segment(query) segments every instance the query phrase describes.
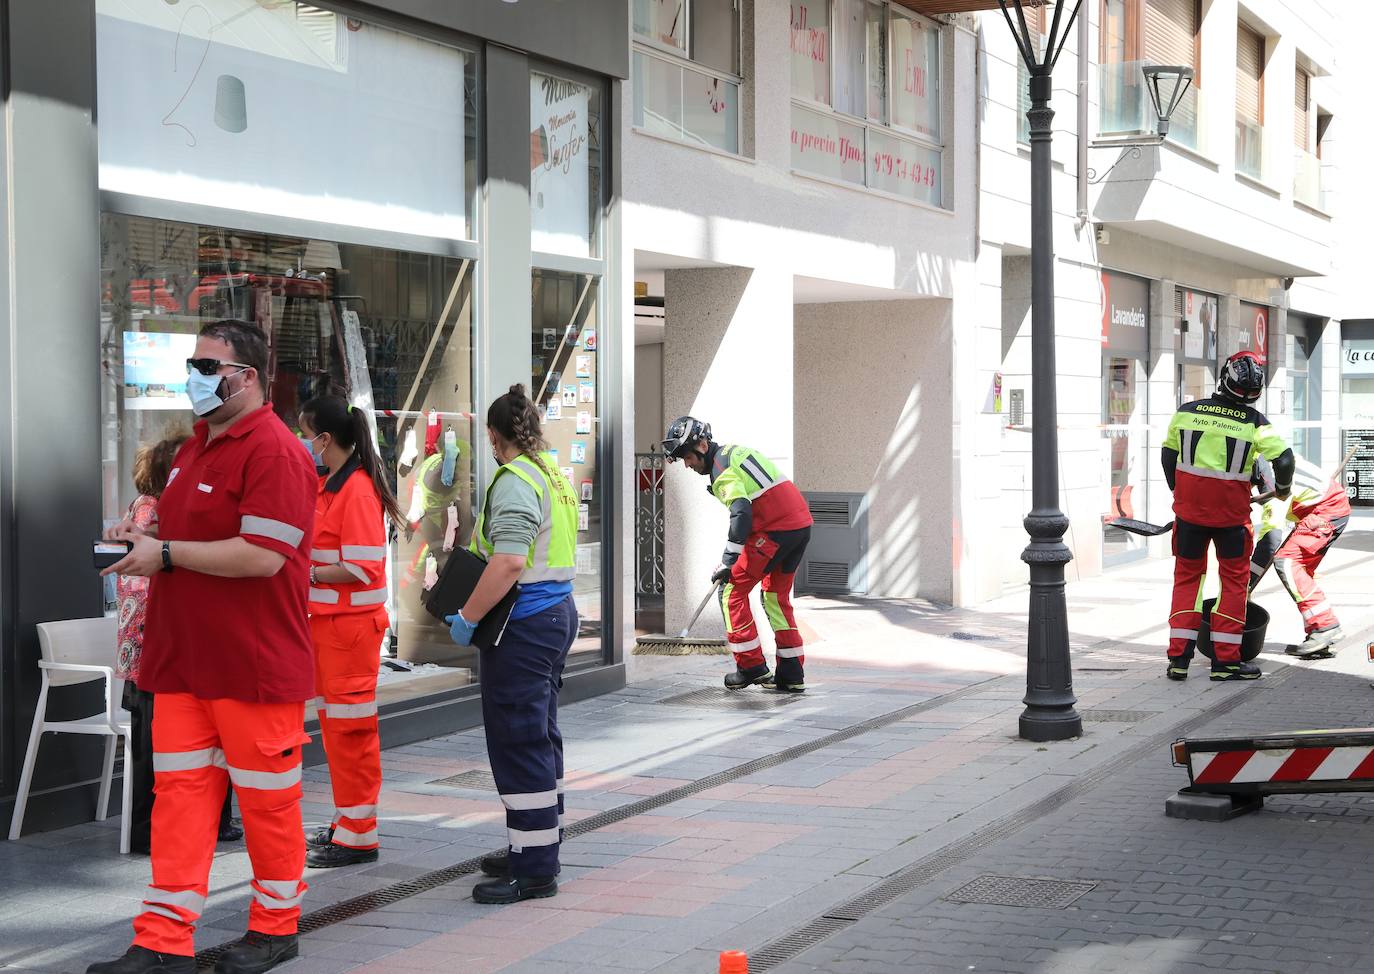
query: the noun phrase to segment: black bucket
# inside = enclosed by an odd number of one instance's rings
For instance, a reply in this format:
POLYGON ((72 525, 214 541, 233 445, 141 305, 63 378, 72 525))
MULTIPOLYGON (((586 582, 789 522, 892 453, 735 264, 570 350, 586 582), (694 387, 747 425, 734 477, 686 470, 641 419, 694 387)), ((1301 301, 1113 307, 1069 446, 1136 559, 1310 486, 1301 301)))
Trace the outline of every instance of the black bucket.
MULTIPOLYGON (((1267 627, 1270 620, 1269 613, 1260 605, 1252 601, 1247 603, 1246 616, 1241 645, 1241 660, 1248 662, 1254 660, 1263 650, 1267 627)), ((1201 654, 1210 659, 1215 659, 1210 633, 1210 616, 1217 599, 1208 599, 1203 602, 1202 617, 1196 647, 1201 654)))

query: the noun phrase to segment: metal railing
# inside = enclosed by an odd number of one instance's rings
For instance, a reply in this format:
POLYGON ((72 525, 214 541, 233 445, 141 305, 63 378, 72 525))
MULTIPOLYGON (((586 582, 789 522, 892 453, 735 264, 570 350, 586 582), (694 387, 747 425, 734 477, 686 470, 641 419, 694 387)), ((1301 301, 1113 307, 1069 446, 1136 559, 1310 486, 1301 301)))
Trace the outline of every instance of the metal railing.
POLYGON ((635 454, 636 482, 634 511, 635 521, 635 589, 637 600, 644 596, 662 596, 664 592, 664 488, 665 458, 661 450, 635 454))

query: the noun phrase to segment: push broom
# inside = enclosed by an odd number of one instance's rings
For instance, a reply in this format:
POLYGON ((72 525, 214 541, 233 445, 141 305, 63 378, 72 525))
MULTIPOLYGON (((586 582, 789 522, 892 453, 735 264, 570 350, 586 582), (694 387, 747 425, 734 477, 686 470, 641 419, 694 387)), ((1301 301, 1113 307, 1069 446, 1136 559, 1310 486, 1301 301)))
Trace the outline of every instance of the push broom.
POLYGON ((717 580, 700 603, 687 624, 678 636, 656 634, 639 637, 633 651, 633 655, 726 655, 728 651, 725 639, 708 637, 698 638, 690 636, 690 631, 707 605, 721 588, 721 582, 717 580))

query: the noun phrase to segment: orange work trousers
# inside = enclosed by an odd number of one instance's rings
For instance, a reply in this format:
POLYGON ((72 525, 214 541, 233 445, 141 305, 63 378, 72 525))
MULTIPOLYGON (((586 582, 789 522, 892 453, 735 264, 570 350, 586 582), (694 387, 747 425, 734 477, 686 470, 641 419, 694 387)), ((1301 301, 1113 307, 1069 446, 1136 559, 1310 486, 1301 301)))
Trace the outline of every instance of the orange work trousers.
POLYGON ((242 816, 246 843, 254 874, 248 929, 271 935, 295 934, 306 884, 302 880, 305 849, 301 839, 301 746, 310 739, 303 733, 303 703, 252 703, 228 699, 203 700, 188 694, 160 693, 155 695, 153 729, 154 801, 151 842, 152 882, 143 901, 143 911, 134 919, 135 944, 160 953, 192 956, 194 925, 204 908, 222 804, 228 783, 232 782, 242 816))
POLYGON ((316 698, 311 702, 318 712, 335 804, 333 843, 362 850, 378 848, 377 809, 381 783, 381 770, 376 695, 382 637, 389 624, 385 611, 312 615, 310 622, 315 652, 316 698))

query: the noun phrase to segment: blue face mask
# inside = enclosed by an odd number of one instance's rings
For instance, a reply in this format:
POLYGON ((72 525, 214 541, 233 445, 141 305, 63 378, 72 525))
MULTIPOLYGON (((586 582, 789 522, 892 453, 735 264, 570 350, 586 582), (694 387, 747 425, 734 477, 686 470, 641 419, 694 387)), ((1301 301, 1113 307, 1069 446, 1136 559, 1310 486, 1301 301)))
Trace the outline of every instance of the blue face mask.
POLYGON ((314 438, 304 441, 309 451, 314 462, 317 467, 326 466, 322 453, 322 450, 318 453, 315 448, 315 442, 325 434, 318 434, 314 438))
MULTIPOLYGON (((187 378, 187 393, 193 412, 198 416, 205 416, 222 406, 227 400, 239 394, 243 388, 225 398, 220 397, 219 390, 223 380, 231 376, 210 375, 206 376, 197 371, 192 371, 187 378)), ((241 375, 247 369, 241 369, 231 375, 241 375)))

